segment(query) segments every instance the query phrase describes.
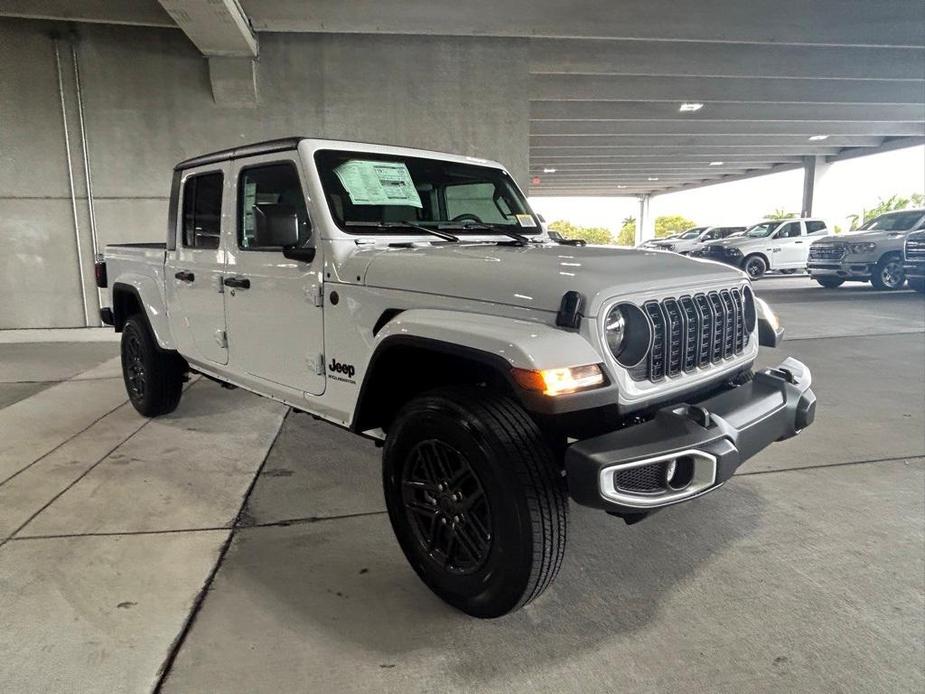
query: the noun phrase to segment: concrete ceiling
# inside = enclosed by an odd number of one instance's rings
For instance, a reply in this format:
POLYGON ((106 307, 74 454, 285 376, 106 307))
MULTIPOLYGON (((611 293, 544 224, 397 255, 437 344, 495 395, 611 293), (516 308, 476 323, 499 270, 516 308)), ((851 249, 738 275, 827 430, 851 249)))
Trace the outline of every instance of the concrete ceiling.
MULTIPOLYGON (((843 157, 925 142, 925 4, 918 0, 713 0, 701 3, 679 3, 674 0, 588 0, 566 3, 555 0, 468 0, 412 0, 370 3, 357 0, 314 0, 308 5, 296 0, 223 0, 224 12, 234 15, 239 6, 259 38, 260 31, 494 36, 529 40, 530 154, 531 195, 624 195, 665 192, 801 166, 804 156, 843 157), (704 104, 698 111, 680 112, 684 102, 704 104)), ((214 37, 204 0, 139 0, 129 3, 106 0, 5 0, 0 14, 176 27, 173 16, 198 46, 214 37)), ((238 46, 248 38, 239 21, 234 34, 229 24, 227 40, 238 46)))

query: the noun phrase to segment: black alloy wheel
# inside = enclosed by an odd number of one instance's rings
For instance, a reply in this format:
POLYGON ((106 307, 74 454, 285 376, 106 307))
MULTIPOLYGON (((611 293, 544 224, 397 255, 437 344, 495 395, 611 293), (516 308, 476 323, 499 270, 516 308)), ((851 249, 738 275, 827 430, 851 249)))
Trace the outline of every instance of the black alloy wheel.
POLYGON ((126 391, 133 406, 143 416, 154 417, 172 412, 177 406, 182 394, 182 388, 188 366, 176 352, 160 349, 143 314, 134 314, 126 320, 122 330, 121 347, 121 362, 126 391))
POLYGON ((561 470, 537 425, 521 406, 509 397, 485 387, 452 386, 419 395, 403 406, 389 425, 383 452, 383 487, 390 521, 403 553, 418 576, 440 599, 473 616, 492 619, 517 609, 539 596, 555 579, 564 556, 568 508, 567 490, 561 470))
POLYGON ((762 257, 757 255, 747 258, 744 265, 744 269, 750 279, 757 279, 763 276, 767 270, 767 264, 762 257))
POLYGON ((447 572, 460 575, 471 574, 484 564, 491 548, 491 510, 481 482, 463 454, 455 448, 439 440, 432 439, 419 442, 409 454, 410 462, 403 467, 402 482, 402 499, 405 512, 421 549, 447 572))

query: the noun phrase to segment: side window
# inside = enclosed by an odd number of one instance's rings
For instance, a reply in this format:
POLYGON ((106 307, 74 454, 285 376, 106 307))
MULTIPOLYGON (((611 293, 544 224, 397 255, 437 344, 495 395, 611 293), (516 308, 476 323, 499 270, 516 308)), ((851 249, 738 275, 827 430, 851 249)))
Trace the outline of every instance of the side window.
POLYGON ((469 183, 447 186, 445 190, 446 207, 448 220, 463 219, 473 219, 484 222, 497 222, 502 223, 510 221, 511 210, 502 196, 498 195, 494 184, 489 182, 469 183))
POLYGON ((777 238, 790 238, 799 237, 801 234, 800 222, 791 222, 781 227, 781 228, 776 235, 777 238))
POLYGON ((700 238, 701 241, 705 241, 714 240, 720 237, 720 230, 715 229, 707 232, 700 238))
POLYGON ((217 172, 190 176, 184 183, 183 196, 182 238, 184 247, 200 249, 218 249, 220 240, 223 176, 222 172, 217 172))
POLYGON ((240 174, 238 184, 238 245, 241 250, 276 250, 288 247, 296 248, 307 246, 311 236, 311 228, 297 169, 291 161, 245 168, 240 174))
POLYGON ((820 221, 807 221, 806 226, 807 234, 811 234, 820 232, 825 230, 826 226, 824 222, 820 221))

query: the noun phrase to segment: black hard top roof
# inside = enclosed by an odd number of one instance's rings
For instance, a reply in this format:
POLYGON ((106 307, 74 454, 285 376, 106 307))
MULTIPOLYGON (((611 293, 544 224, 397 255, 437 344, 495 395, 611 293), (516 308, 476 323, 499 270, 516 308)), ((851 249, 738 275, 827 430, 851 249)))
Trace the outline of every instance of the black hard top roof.
POLYGON ((289 137, 249 144, 205 154, 182 161, 175 166, 176 171, 236 158, 296 149, 300 141, 307 138, 299 136, 300 137, 289 137))

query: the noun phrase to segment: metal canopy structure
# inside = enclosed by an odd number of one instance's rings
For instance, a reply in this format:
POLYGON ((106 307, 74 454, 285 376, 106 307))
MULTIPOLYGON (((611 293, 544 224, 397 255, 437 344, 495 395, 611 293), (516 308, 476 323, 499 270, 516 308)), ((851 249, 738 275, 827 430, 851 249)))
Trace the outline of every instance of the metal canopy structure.
MULTIPOLYGON (((213 63, 213 90, 234 102, 253 99, 253 76, 246 59, 256 52, 260 32, 431 35, 492 37, 528 43, 530 191, 533 195, 652 195, 800 167, 807 164, 925 142, 925 5, 919 0, 750 0, 714 0, 708 3, 678 3, 672 0, 493 1, 412 0, 373 3, 339 0, 230 0, 141 0, 131 3, 97 0, 80 2, 7 0, 0 11, 4 15, 181 28, 213 63)), ((498 65, 498 70, 521 69, 525 66, 498 65)))

